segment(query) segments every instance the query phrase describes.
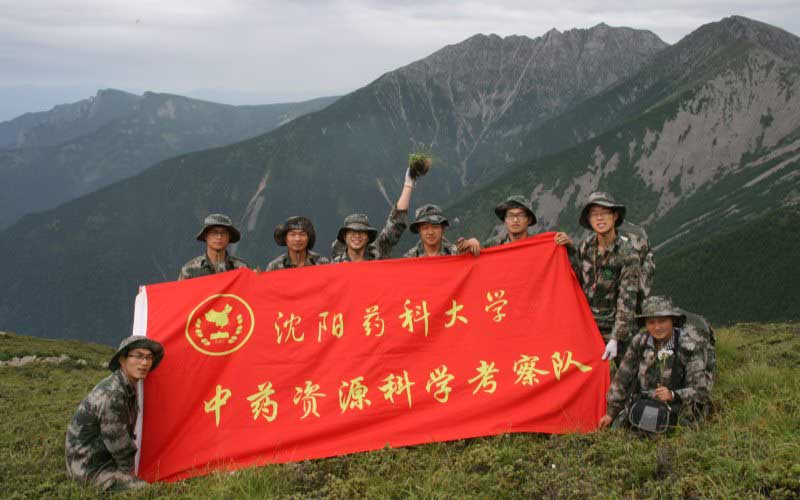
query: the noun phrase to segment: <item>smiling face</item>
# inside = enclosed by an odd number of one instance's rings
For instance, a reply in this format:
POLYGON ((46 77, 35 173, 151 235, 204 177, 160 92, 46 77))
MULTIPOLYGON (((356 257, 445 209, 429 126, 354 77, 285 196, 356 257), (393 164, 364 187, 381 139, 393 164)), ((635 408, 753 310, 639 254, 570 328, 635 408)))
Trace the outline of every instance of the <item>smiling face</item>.
POLYGON ((144 380, 152 367, 154 358, 151 350, 144 348, 136 348, 129 351, 124 355, 119 358, 121 371, 125 374, 132 383, 140 380, 144 380))
POLYGON ((522 208, 509 208, 505 213, 504 224, 509 234, 516 235, 526 233, 531 221, 529 216, 526 210, 522 208))
POLYGON ((345 233, 345 237, 344 237, 347 247, 355 251, 358 251, 365 247, 368 243, 369 237, 368 232, 358 230, 348 229, 345 233))
POLYGON ((593 205, 589 208, 588 215, 588 220, 593 230, 598 234, 604 235, 615 229, 615 224, 619 217, 618 212, 609 208, 597 205, 593 205))
POLYGON ((435 247, 440 245, 443 238, 444 227, 440 224, 424 223, 420 223, 418 228, 421 241, 426 245, 430 247, 435 247))
POLYGON ((294 229, 287 232, 286 237, 286 242, 288 249, 297 252, 301 252, 307 250, 309 240, 308 233, 301 229, 294 229))
POLYGON ((205 232, 205 240, 209 251, 219 252, 225 250, 229 244, 231 235, 228 229, 223 226, 212 226, 205 232))
POLYGON ((648 331, 655 340, 661 341, 669 338, 673 333, 673 326, 674 322, 672 317, 667 316, 665 317, 649 317, 645 319, 645 324, 648 331))

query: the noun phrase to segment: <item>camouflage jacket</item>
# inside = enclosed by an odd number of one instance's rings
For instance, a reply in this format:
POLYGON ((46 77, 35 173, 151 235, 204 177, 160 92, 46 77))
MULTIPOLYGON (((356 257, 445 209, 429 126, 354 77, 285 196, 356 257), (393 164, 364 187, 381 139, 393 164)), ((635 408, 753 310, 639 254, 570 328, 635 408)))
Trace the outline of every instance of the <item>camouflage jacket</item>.
POLYGON ((650 295, 655 271, 655 264, 654 257, 645 231, 642 227, 626 222, 619 228, 619 232, 624 233, 630 240, 631 244, 639 255, 641 268, 639 295, 637 301, 639 304, 650 295))
MULTIPOLYGON (((276 270, 293 268, 297 267, 292 262, 288 253, 284 253, 268 263, 266 271, 272 271, 276 270)), ((305 266, 309 266, 326 264, 330 263, 329 259, 316 253, 311 251, 307 251, 307 254, 305 266)))
MULTIPOLYGON (((194 258, 187 262, 182 268, 178 277, 178 280, 193 278, 210 275, 218 272, 208 257, 206 253, 194 258)), ((248 267, 247 263, 241 259, 233 256, 226 252, 225 265, 225 271, 248 267)))
MULTIPOLYGON (((504 226, 499 226, 502 228, 494 234, 489 237, 485 240, 481 242, 481 248, 488 248, 505 244, 509 243, 512 241, 507 231, 504 226)), ((533 229, 529 227, 528 230, 528 238, 537 234, 533 229)))
POLYGON ((502 233, 491 237, 481 242, 481 248, 488 248, 501 245, 506 244, 511 242, 510 236, 506 233, 502 233))
POLYGON ((68 475, 74 478, 91 481, 100 473, 114 470, 127 474, 133 474, 135 453, 137 452, 134 431, 138 414, 138 407, 136 389, 120 370, 116 371, 98 383, 79 405, 69 424, 66 436, 66 462, 68 475))
POLYGON ((689 334, 682 329, 678 335, 677 348, 670 342, 660 350, 666 358, 662 361, 657 360, 659 351, 655 347, 653 339, 647 331, 643 331, 635 336, 626 352, 607 393, 607 414, 613 418, 622 410, 635 389, 634 382, 638 378, 640 392, 651 398, 658 385, 664 385, 673 391, 677 399, 685 406, 699 406, 708 403, 713 382, 713 377, 706 369, 708 361, 706 348, 700 338, 689 334), (677 387, 670 387, 673 369, 681 370, 677 387))
MULTIPOLYGON (((399 241, 403 233, 407 227, 407 210, 398 210, 394 206, 388 217, 385 225, 378 235, 375 241, 367 246, 364 256, 364 260, 380 260, 389 258, 391 251, 399 241)), ((350 262, 351 260, 345 247, 345 252, 334 255, 331 261, 332 263, 350 262)))
MULTIPOLYGON (((441 244, 439 252, 437 255, 458 255, 458 250, 455 244, 450 243, 446 238, 443 238, 441 244)), ((420 241, 413 247, 407 251, 404 255, 405 258, 416 257, 424 257, 426 256, 422 242, 420 241)))
POLYGON ((597 235, 593 234, 574 249, 568 246, 568 252, 573 269, 586 296, 599 330, 607 342, 612 338, 622 341, 628 340, 634 327, 634 318, 640 279, 640 258, 627 235, 618 234, 614 246, 606 250, 603 255, 598 255, 597 235))

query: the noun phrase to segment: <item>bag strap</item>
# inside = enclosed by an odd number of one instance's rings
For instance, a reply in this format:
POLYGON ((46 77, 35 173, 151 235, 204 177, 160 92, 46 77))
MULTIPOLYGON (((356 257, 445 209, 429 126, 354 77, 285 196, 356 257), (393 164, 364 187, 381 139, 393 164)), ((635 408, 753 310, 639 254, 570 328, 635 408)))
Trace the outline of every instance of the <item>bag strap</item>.
POLYGON ((673 338, 673 351, 674 353, 672 363, 671 375, 668 388, 672 391, 679 385, 683 375, 682 370, 679 369, 677 360, 678 356, 678 348, 681 329, 676 327, 673 338))

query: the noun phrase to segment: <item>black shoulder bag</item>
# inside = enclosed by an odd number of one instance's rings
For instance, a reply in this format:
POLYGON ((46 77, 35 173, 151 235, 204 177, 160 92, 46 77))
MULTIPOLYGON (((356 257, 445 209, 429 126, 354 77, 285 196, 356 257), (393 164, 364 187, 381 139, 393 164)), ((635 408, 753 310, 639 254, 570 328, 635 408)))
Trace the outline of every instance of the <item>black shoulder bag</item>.
MULTIPOLYGON (((638 373, 633 386, 632 395, 627 405, 628 419, 631 426, 635 429, 647 434, 664 434, 676 426, 681 407, 681 403, 673 398, 673 401, 666 402, 650 398, 641 393, 638 373)), ((674 332, 674 353, 672 361, 672 369, 669 384, 667 388, 673 391, 678 385, 682 377, 682 371, 678 366, 677 356, 679 329, 674 332)))

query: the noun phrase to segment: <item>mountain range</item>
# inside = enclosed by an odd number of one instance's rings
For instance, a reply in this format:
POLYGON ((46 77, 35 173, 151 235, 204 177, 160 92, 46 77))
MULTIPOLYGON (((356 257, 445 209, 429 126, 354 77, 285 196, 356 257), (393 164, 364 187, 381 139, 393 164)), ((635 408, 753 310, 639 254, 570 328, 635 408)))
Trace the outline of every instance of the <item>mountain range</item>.
MULTIPOLYGON (((657 251, 656 290, 669 291, 686 309, 709 309, 714 321, 769 319, 773 307, 758 303, 744 316, 727 317, 719 295, 701 293, 705 286, 725 290, 739 299, 750 292, 732 287, 723 273, 688 290, 668 273, 687 268, 685 249, 731 241, 721 236, 744 222, 756 224, 800 199, 800 59, 800 39, 788 32, 738 15, 702 26, 671 47, 650 32, 599 25, 587 30, 553 31, 536 38, 477 35, 383 76, 321 110, 300 117, 264 135, 229 146, 182 155, 47 212, 30 215, 3 232, 0 249, 13 255, 17 265, 1 270, 5 286, 0 292, 0 324, 7 328, 50 337, 73 337, 110 342, 128 331, 137 284, 174 279, 181 264, 203 250, 193 237, 207 212, 228 212, 244 231, 236 252, 255 267, 282 251, 272 243, 273 226, 291 214, 310 215, 318 227, 318 249, 325 254, 345 214, 366 211, 378 225, 399 192, 407 153, 415 149, 429 149, 439 161, 414 191, 413 203, 440 202, 453 222, 449 235, 488 235, 498 223, 491 208, 511 193, 531 196, 540 222, 536 230, 564 229, 576 233, 578 208, 590 190, 609 190, 629 207, 627 219, 645 226, 657 251), (714 295, 713 303, 697 299, 714 295)), ((730 258, 734 261, 759 258, 752 246, 730 258)), ((727 256, 700 252, 709 264, 727 256)), ((791 258, 765 264, 787 270, 791 258)), ((772 286, 754 275, 753 287, 772 286)))
POLYGON ((231 144, 272 130, 303 114, 322 109, 336 98, 321 98, 305 102, 251 106, 233 106, 208 102, 175 95, 149 92, 138 95, 112 89, 102 89, 96 96, 74 103, 57 106, 49 111, 25 114, 12 120, 0 123, 0 174, 4 180, 0 188, 0 228, 11 224, 26 214, 50 208, 131 176, 164 159, 188 152, 231 144))

